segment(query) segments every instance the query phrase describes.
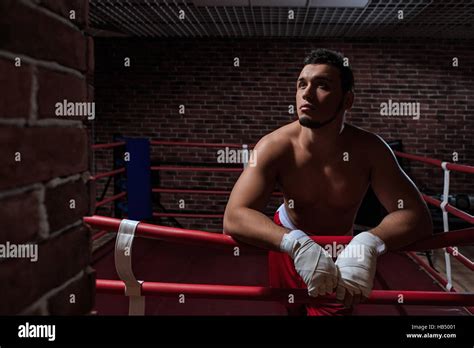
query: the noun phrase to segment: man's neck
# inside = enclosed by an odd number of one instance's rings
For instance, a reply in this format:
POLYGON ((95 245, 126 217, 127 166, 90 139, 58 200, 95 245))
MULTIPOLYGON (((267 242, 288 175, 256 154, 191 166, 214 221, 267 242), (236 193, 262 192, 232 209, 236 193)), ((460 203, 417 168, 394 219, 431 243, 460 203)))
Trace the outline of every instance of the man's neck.
POLYGON ((344 128, 344 123, 336 122, 319 129, 312 129, 301 126, 299 138, 299 143, 301 147, 316 157, 325 158, 336 155, 340 150, 343 142, 344 128))

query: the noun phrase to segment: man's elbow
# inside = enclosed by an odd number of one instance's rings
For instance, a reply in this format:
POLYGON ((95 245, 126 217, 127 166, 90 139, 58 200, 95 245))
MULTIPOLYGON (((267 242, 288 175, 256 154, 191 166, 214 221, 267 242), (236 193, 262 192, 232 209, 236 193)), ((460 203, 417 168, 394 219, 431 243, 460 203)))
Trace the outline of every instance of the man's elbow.
POLYGON ((225 235, 234 236, 237 228, 236 225, 235 220, 236 222, 235 214, 228 209, 226 209, 224 214, 223 223, 223 232, 225 235))
POLYGON ((223 234, 227 235, 231 235, 231 224, 229 220, 228 214, 226 213, 224 214, 223 223, 223 234))
POLYGON ((431 217, 428 211, 424 211, 421 215, 420 221, 417 227, 417 231, 420 239, 423 239, 428 237, 432 235, 433 233, 433 225, 431 217))

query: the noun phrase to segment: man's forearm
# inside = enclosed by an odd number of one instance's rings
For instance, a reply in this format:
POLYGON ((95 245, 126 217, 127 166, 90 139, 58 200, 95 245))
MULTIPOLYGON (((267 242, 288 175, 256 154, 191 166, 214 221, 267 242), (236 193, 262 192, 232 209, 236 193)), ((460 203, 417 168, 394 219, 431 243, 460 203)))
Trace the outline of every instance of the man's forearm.
POLYGON ((224 233, 230 235, 237 240, 253 245, 267 249, 280 251, 280 244, 284 234, 290 230, 277 225, 270 219, 259 211, 247 208, 238 208, 240 209, 235 209, 231 212, 226 212, 224 219, 224 233))
POLYGON ((376 235, 384 241, 389 250, 396 250, 400 248, 432 234, 432 223, 428 212, 424 212, 420 213, 412 210, 405 209, 401 210, 395 211, 387 215, 378 226, 370 230, 370 232, 376 235))

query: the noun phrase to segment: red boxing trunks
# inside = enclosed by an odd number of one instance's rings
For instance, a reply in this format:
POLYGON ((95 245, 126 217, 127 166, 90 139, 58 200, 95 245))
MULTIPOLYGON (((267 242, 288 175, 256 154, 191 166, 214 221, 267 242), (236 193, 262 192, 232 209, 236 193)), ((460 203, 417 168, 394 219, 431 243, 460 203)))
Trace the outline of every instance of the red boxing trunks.
MULTIPOLYGON (((285 253, 273 251, 269 251, 268 257, 269 271, 269 279, 270 287, 281 288, 308 288, 295 269, 293 261, 290 256, 285 253)), ((305 310, 307 316, 336 316, 349 315, 352 313, 352 309, 346 308, 341 304, 331 302, 315 305, 288 304, 286 305, 289 315, 305 315, 305 310)), ((285 226, 280 219, 280 212, 286 214, 284 205, 274 213, 274 222, 280 226, 293 229, 292 226, 285 226)), ((282 216, 282 220, 289 221, 287 216, 282 216)))

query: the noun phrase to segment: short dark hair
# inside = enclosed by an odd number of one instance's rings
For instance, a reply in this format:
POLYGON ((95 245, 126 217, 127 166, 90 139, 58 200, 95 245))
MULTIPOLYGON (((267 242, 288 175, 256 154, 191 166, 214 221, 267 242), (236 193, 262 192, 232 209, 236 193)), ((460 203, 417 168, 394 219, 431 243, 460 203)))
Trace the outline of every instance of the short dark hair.
POLYGON ((344 57, 340 52, 333 51, 326 49, 321 48, 312 51, 304 60, 304 66, 311 64, 327 64, 336 67, 340 73, 341 85, 343 93, 345 93, 348 91, 353 91, 354 83, 354 78, 352 70, 349 66, 344 66, 344 57))

